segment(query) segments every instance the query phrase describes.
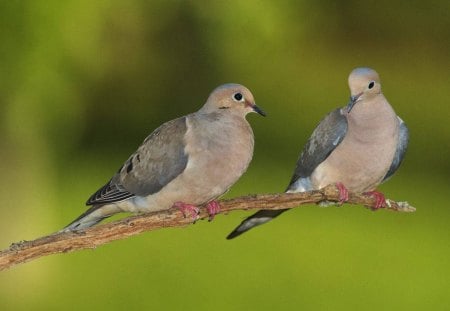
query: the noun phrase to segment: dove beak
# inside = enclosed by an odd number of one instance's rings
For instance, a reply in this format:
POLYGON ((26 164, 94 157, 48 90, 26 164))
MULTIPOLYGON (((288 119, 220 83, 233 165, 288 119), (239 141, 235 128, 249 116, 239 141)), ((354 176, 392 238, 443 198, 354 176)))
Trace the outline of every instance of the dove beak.
POLYGON ((253 111, 265 117, 266 115, 266 113, 260 108, 255 104, 253 104, 252 107, 253 111))
POLYGON ((358 94, 350 97, 350 100, 348 104, 347 105, 347 113, 351 113, 350 112, 359 99, 363 93, 362 92, 358 94))

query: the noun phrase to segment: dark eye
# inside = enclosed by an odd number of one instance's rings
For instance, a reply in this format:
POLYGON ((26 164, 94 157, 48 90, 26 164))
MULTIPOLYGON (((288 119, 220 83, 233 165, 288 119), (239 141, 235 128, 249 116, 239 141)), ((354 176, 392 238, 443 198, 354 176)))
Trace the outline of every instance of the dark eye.
POLYGON ((237 94, 236 92, 233 96, 234 100, 239 101, 241 101, 243 97, 243 96, 242 94, 238 92, 237 94))
POLYGON ((368 86, 369 89, 372 89, 374 87, 375 83, 374 81, 371 81, 368 86))

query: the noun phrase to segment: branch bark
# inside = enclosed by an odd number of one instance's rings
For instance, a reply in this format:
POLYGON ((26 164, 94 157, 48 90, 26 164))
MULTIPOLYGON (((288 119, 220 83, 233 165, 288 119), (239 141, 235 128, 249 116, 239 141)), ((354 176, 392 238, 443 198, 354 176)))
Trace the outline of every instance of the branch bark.
MULTIPOLYGON (((21 241, 13 244, 7 249, 0 251, 0 271, 41 257, 57 253, 65 253, 83 249, 92 249, 115 240, 122 239, 148 231, 170 227, 180 227, 190 225, 192 221, 191 217, 185 218, 181 212, 176 209, 171 209, 166 211, 156 212, 134 216, 75 232, 59 232, 30 241, 21 241)), ((333 184, 320 190, 299 193, 268 194, 243 196, 237 198, 220 201, 222 214, 235 210, 264 209, 279 209, 292 208, 311 203, 318 203, 322 201, 339 202, 339 192, 333 184)), ((348 203, 362 205, 371 209, 375 204, 375 198, 361 194, 350 193, 348 203)), ((406 202, 396 202, 388 199, 386 209, 401 212, 414 212, 415 208, 411 206, 406 202)), ((200 210, 199 219, 206 219, 208 215, 204 208, 200 210)))

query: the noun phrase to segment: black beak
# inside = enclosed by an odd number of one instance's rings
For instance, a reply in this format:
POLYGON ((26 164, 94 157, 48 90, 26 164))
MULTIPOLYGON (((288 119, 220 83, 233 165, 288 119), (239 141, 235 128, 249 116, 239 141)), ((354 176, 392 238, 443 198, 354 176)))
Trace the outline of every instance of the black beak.
POLYGON ((350 97, 350 100, 348 104, 347 105, 347 113, 351 113, 350 112, 362 94, 363 93, 360 93, 356 95, 350 97))
POLYGON ((260 108, 256 105, 253 105, 252 107, 253 111, 265 117, 266 115, 266 113, 260 108))

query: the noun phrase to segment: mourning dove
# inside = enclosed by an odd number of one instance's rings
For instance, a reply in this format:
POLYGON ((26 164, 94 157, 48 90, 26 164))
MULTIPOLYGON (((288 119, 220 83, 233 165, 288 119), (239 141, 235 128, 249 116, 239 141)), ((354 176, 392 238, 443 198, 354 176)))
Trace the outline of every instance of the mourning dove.
MULTIPOLYGON (((376 71, 369 68, 357 68, 351 72, 348 79, 351 95, 349 104, 345 107, 334 110, 321 121, 305 146, 298 161, 292 178, 285 192, 301 192, 319 189, 331 184, 337 184, 340 194, 340 203, 348 201, 348 190, 359 193, 365 193, 376 198, 376 208, 385 207, 384 195, 374 190, 381 183, 391 177, 398 168, 405 154, 408 142, 408 130, 405 124, 396 114, 381 91, 380 79, 376 71)), ((227 238, 231 239, 254 227, 270 221, 288 209, 280 210, 261 210, 243 221, 227 238)))
POLYGON ((254 138, 251 127, 244 117, 250 112, 256 112, 265 117, 265 113, 255 104, 252 93, 244 86, 237 84, 225 84, 215 89, 210 95, 203 107, 196 112, 163 124, 148 136, 136 152, 132 154, 110 181, 91 196, 86 204, 91 206, 88 210, 66 227, 63 231, 77 230, 92 226, 111 215, 121 212, 137 213, 167 210, 174 206, 180 208, 185 214, 192 213, 194 218, 198 212, 197 206, 205 203, 212 218, 220 206, 214 200, 226 192, 240 177, 246 170, 253 156, 254 138))

